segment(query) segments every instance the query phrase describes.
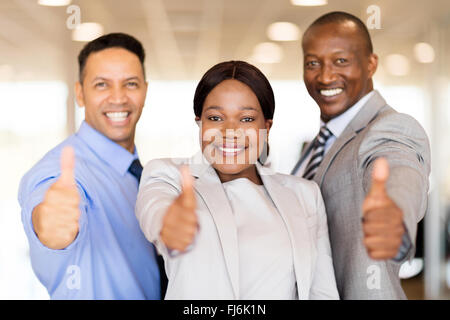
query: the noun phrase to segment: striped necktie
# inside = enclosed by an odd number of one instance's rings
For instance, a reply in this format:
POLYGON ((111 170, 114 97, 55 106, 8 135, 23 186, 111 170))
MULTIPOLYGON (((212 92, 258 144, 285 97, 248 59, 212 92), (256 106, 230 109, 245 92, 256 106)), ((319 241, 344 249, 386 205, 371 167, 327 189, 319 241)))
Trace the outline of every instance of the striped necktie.
POLYGON ((319 133, 316 138, 314 148, 309 162, 303 174, 303 178, 310 180, 312 180, 317 172, 318 168, 322 161, 324 156, 325 145, 327 141, 332 135, 332 134, 326 126, 322 126, 319 133))

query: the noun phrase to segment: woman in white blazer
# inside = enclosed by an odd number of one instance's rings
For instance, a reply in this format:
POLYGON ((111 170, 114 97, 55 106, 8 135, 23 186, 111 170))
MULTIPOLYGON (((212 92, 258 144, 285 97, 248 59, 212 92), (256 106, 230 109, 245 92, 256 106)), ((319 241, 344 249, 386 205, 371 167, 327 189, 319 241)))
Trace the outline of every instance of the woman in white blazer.
POLYGON ((166 271, 169 281, 165 299, 338 299, 331 255, 325 209, 319 188, 314 182, 293 176, 275 173, 261 164, 267 155, 267 134, 271 128, 275 105, 272 89, 267 79, 256 67, 241 61, 231 61, 218 64, 206 72, 197 87, 194 99, 194 112, 200 128, 202 152, 189 159, 166 159, 152 160, 145 167, 142 175, 136 206, 136 214, 144 234, 157 248, 164 258, 166 271))

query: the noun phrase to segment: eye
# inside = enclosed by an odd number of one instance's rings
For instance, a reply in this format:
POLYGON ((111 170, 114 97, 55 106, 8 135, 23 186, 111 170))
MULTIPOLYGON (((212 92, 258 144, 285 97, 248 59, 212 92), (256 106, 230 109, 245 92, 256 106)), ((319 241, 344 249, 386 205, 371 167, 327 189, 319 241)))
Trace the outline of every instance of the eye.
POLYGON ((306 67, 310 68, 314 67, 319 66, 319 62, 315 60, 309 60, 311 61, 307 61, 305 64, 306 67))
POLYGON ((136 82, 127 82, 127 87, 132 88, 138 88, 138 83, 136 82))
POLYGON ((339 64, 344 64, 348 62, 348 60, 344 58, 339 58, 335 61, 339 64))
POLYGON ((213 121, 219 121, 222 119, 220 117, 216 116, 210 116, 206 119, 213 121))
POLYGON ((254 118, 250 117, 246 117, 240 120, 243 122, 253 122, 254 120, 254 118))
POLYGON ((107 85, 106 82, 98 82, 94 84, 95 88, 97 88, 101 89, 106 88, 107 85))

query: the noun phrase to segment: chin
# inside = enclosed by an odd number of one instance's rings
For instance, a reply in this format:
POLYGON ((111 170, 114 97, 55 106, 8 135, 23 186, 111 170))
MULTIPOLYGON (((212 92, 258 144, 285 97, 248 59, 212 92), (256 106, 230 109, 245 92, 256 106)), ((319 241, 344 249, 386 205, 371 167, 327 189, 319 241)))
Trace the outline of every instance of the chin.
POLYGON ((214 164, 213 167, 219 172, 223 174, 231 175, 235 175, 239 174, 249 168, 252 165, 246 165, 228 164, 214 164))
POLYGON ((131 135, 128 131, 126 132, 109 132, 107 135, 108 138, 114 142, 121 145, 122 144, 129 141, 131 139, 131 135))
POLYGON ((330 120, 338 116, 347 110, 346 109, 344 106, 340 105, 320 105, 321 115, 322 119, 325 119, 330 120))

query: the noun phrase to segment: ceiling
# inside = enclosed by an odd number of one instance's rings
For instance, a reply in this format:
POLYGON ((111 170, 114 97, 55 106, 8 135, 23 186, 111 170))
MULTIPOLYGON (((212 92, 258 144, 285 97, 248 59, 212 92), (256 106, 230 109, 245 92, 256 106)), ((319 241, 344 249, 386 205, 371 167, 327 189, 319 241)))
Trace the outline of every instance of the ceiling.
MULTIPOLYGON (((146 67, 149 79, 170 80, 198 80, 205 71, 217 62, 234 59, 249 60, 256 44, 268 41, 266 29, 271 22, 286 21, 296 23, 303 32, 314 19, 327 12, 337 10, 353 13, 365 21, 369 18, 367 8, 374 4, 381 8, 381 29, 371 30, 375 51, 379 54, 382 65, 384 57, 391 53, 402 53, 412 60, 411 75, 400 80, 404 82, 417 81, 429 65, 423 65, 413 61, 412 49, 416 42, 425 41, 448 48, 449 32, 442 37, 442 31, 450 30, 450 0, 329 0, 328 6, 312 7, 291 6, 290 0, 72 0, 81 10, 81 22, 97 22, 103 25, 106 33, 119 31, 129 33, 141 40, 147 52, 146 67), (439 37, 434 36, 436 30, 442 30, 439 37)), ((65 7, 46 7, 38 5, 36 0, 1 0, 0 5, 0 81, 11 80, 57 80, 74 81, 77 73, 76 57, 84 43, 71 41, 71 31, 66 26, 66 21, 69 16, 65 7)), ((273 80, 301 80, 301 49, 298 41, 290 42, 280 42, 284 53, 282 61, 276 64, 256 64, 273 80)), ((382 66, 379 72, 382 77, 384 72, 382 66)), ((396 77, 387 77, 394 82, 396 77)))

